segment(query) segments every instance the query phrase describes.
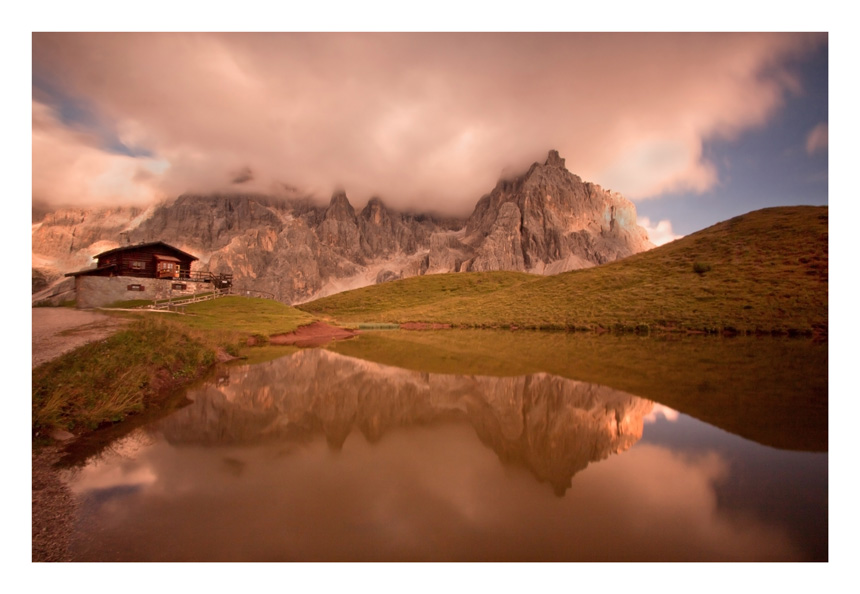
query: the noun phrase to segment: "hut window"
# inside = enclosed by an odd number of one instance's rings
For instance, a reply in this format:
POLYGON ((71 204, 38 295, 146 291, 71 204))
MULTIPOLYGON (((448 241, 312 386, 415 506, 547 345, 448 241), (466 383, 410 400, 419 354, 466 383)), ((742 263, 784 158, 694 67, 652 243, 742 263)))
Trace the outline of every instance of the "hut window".
POLYGON ((146 288, 142 285, 138 284, 129 284, 131 285, 127 285, 127 290, 130 291, 144 291, 145 289, 146 288))
POLYGON ((146 268, 146 263, 143 261, 138 261, 131 261, 131 268, 134 269, 138 270, 142 270, 146 268))
POLYGON ((185 283, 173 283, 172 285, 172 289, 179 290, 185 290, 187 287, 185 283))

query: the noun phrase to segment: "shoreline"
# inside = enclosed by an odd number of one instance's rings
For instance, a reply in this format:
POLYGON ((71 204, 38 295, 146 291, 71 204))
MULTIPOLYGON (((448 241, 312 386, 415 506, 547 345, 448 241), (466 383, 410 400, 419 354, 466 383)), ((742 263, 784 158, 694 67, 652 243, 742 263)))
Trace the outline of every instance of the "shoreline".
MULTIPOLYGON (((74 497, 59 475, 57 464, 65 453, 66 445, 77 439, 93 433, 101 428, 79 432, 75 435, 62 431, 53 431, 46 435, 31 439, 31 476, 32 562, 68 562, 73 560, 70 555, 69 547, 78 507, 74 497)), ((125 321, 110 323, 111 318, 103 314, 82 313, 77 310, 50 310, 53 314, 34 314, 34 332, 32 368, 50 361, 94 341, 101 340, 127 326, 125 321)), ((298 328, 295 332, 270 337, 270 344, 291 344, 301 347, 319 346, 334 340, 349 338, 359 333, 318 321, 298 328)), ((199 373, 191 377, 178 378, 163 382, 158 392, 166 398, 197 380, 204 373, 199 373)), ((220 350, 216 355, 216 364, 236 358, 220 350)), ((158 396, 157 401, 165 400, 158 396)))
POLYGON ((69 549, 73 528, 77 514, 78 506, 68 487, 60 478, 55 466, 61 455, 61 447, 56 445, 46 445, 39 447, 34 445, 32 456, 32 562, 67 562, 72 561, 69 549))

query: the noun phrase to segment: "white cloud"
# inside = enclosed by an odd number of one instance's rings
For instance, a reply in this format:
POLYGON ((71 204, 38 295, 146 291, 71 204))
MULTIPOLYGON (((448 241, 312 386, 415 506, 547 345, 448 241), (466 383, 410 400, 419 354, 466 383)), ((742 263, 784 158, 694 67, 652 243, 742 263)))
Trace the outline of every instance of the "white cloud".
POLYGON ((656 422, 658 417, 661 416, 666 420, 670 422, 676 422, 679 417, 679 413, 675 410, 655 402, 651 411, 647 416, 642 419, 644 423, 648 424, 656 422))
POLYGON ((639 217, 637 220, 638 225, 646 229, 649 238, 651 242, 658 246, 662 245, 683 237, 683 235, 678 235, 673 232, 672 228, 672 224, 670 220, 662 220, 653 226, 649 217, 639 217))

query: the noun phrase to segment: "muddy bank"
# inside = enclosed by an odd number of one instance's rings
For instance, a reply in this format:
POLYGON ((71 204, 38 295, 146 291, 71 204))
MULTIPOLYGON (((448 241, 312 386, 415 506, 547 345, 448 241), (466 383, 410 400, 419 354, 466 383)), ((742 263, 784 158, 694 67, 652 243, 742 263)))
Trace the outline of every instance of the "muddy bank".
POLYGON ((286 334, 274 335, 269 338, 269 343, 273 345, 292 345, 300 347, 312 347, 321 346, 335 340, 340 340, 353 337, 357 335, 358 331, 334 326, 321 322, 315 322, 308 325, 299 327, 296 331, 286 334))
POLYGON ((71 561, 69 547, 76 511, 76 505, 71 493, 67 487, 60 479, 54 465, 60 459, 60 451, 55 445, 34 449, 32 455, 32 562, 60 562, 71 561))

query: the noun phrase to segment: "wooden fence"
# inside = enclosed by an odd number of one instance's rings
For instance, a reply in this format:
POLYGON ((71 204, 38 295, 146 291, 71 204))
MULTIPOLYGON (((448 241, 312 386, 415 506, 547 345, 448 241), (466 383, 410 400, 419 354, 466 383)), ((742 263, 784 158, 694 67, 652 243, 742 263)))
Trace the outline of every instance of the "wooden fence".
POLYGON ((158 310, 177 311, 184 312, 184 307, 190 304, 214 299, 232 294, 232 287, 227 287, 223 289, 215 288, 213 291, 189 297, 185 297, 177 299, 172 299, 151 305, 143 306, 144 309, 158 310))

